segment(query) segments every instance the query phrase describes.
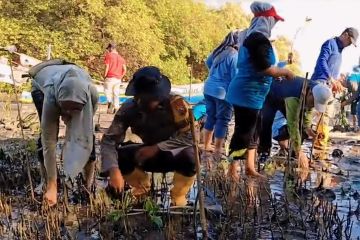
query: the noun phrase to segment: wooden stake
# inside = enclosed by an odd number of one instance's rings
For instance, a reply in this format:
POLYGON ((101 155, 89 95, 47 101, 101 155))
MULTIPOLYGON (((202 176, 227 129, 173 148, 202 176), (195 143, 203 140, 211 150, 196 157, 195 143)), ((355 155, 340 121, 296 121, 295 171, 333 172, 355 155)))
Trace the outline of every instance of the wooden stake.
MULTIPOLYGON (((25 136, 23 126, 23 121, 21 115, 20 107, 19 103, 19 99, 17 93, 16 83, 14 77, 12 61, 12 56, 10 51, 9 54, 10 62, 9 60, 11 71, 11 75, 13 82, 13 88, 15 93, 15 97, 17 106, 18 117, 20 124, 19 123, 20 127, 22 136, 22 138, 25 142, 25 136)), ((27 172, 30 188, 31 194, 31 198, 33 202, 38 202, 35 198, 32 180, 31 175, 30 164, 29 157, 27 152, 25 152, 26 160, 26 164, 27 172)))
POLYGON ((200 221, 203 235, 203 239, 207 239, 208 238, 207 229, 207 224, 204 205, 204 193, 201 180, 201 169, 199 153, 198 141, 196 137, 195 130, 195 125, 193 111, 194 110, 190 109, 189 112, 190 121, 193 144, 195 155, 196 173, 197 183, 199 198, 200 221))

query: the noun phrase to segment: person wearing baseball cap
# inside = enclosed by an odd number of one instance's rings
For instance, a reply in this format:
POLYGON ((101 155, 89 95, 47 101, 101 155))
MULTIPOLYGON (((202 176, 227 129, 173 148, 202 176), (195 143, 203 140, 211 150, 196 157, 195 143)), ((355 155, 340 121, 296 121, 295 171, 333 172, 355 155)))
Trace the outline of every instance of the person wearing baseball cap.
MULTIPOLYGON (((357 41, 359 35, 358 30, 352 27, 348 27, 342 32, 340 36, 325 41, 321 47, 320 53, 317 60, 316 65, 309 84, 313 87, 320 83, 329 85, 332 90, 334 94, 344 91, 344 88, 340 79, 340 71, 342 60, 342 53, 345 48, 352 45, 356 46, 357 41)), ((329 131, 329 123, 331 118, 334 117, 334 104, 329 104, 326 108, 324 115, 323 120, 319 128, 324 136, 324 139, 328 139, 329 131)), ((316 148, 325 150, 327 147, 326 141, 321 141, 320 145, 314 147, 316 148)), ((319 154, 322 156, 326 156, 326 152, 325 154, 319 154)), ((308 133, 312 132, 308 128, 308 133)))
POLYGON ((126 95, 134 97, 123 104, 116 114, 112 123, 107 132, 103 136, 101 144, 102 172, 110 174, 110 186, 117 191, 122 191, 124 186, 123 177, 132 188, 131 192, 136 197, 142 197, 147 194, 150 189, 150 180, 147 172, 174 172, 173 181, 173 187, 170 192, 171 200, 173 205, 182 206, 187 204, 186 195, 193 184, 196 172, 195 168, 194 149, 192 145, 189 116, 189 106, 181 96, 170 94, 171 86, 168 77, 161 72, 159 68, 152 66, 147 66, 136 71, 126 90, 126 95), (134 134, 139 136, 143 143, 124 142, 126 132, 129 127, 134 134))
POLYGON ((262 112, 262 126, 260 134, 260 141, 258 151, 260 155, 260 159, 267 159, 262 156, 270 156, 270 152, 272 145, 272 127, 277 110, 279 111, 286 117, 289 136, 291 140, 293 153, 292 153, 297 160, 299 168, 308 168, 308 159, 301 149, 302 140, 309 136, 301 132, 311 126, 312 121, 310 112, 314 108, 321 113, 325 112, 327 106, 332 99, 332 93, 330 88, 324 84, 319 84, 313 88, 307 87, 304 100, 305 102, 305 107, 300 113, 299 111, 303 85, 305 82, 305 78, 297 77, 291 81, 273 81, 270 91, 266 98, 262 112), (299 129, 301 118, 303 116, 304 129, 299 129))
POLYGON ((294 74, 289 70, 275 66, 276 63, 274 50, 269 40, 271 36, 271 32, 276 23, 284 20, 270 3, 256 1, 251 4, 250 8, 254 16, 252 19, 242 46, 239 50, 238 61, 237 65, 238 71, 229 86, 226 96, 226 100, 233 105, 235 118, 235 131, 231 140, 229 153, 230 153, 229 159, 232 163, 229 170, 229 174, 234 180, 238 179, 237 169, 238 161, 232 161, 244 156, 247 151, 246 168, 246 174, 252 176, 263 177, 255 170, 255 158, 257 146, 258 133, 260 129, 261 120, 261 111, 265 98, 269 91, 273 78, 282 77, 288 80, 294 79, 294 74))

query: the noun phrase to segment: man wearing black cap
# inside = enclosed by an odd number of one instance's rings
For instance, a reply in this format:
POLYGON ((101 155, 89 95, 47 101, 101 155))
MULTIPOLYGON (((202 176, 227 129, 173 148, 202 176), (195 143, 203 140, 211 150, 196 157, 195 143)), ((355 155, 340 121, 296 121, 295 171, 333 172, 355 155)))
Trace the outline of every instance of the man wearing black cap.
POLYGON ((117 112, 111 125, 104 135, 101 143, 102 171, 110 173, 110 185, 118 191, 122 191, 124 183, 122 176, 131 187, 134 196, 142 196, 150 190, 150 181, 147 172, 174 172, 173 182, 174 186, 171 190, 171 196, 172 204, 180 206, 186 205, 186 195, 192 186, 195 176, 195 164, 190 127, 188 105, 182 97, 170 94, 171 85, 169 80, 157 67, 148 66, 140 69, 135 73, 126 90, 126 95, 135 97, 123 104, 117 112), (128 128, 142 139, 144 144, 124 143, 125 133, 128 128))
MULTIPOLYGON (((351 45, 357 46, 356 44, 359 34, 357 29, 350 27, 345 29, 339 37, 332 38, 326 41, 322 45, 310 83, 310 87, 312 88, 318 84, 322 83, 326 84, 331 87, 332 91, 335 93, 343 92, 344 88, 339 78, 340 71, 342 60, 342 53, 343 49, 351 45)), ((324 136, 324 139, 328 139, 329 133, 329 124, 330 118, 334 117, 334 104, 329 104, 326 109, 322 123, 318 127, 319 130, 317 134, 324 136)), ((327 141, 324 140, 314 144, 315 149, 319 150, 319 158, 323 158, 327 146, 327 141)), ((315 137, 315 134, 310 127, 305 130, 309 136, 315 137)))
POLYGON ((104 79, 105 77, 104 88, 105 94, 107 98, 108 104, 108 113, 113 113, 120 107, 119 101, 120 85, 122 80, 126 73, 126 65, 125 61, 119 54, 116 49, 116 43, 109 43, 106 49, 108 51, 105 55, 105 70, 104 79))

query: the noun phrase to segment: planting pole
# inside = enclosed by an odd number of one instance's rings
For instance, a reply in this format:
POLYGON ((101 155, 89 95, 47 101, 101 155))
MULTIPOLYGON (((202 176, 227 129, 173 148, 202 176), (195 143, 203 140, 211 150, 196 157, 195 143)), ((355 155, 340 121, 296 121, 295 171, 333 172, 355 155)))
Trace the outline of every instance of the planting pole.
POLYGON ((195 159, 196 173, 197 183, 199 198, 200 221, 203 235, 203 239, 207 239, 207 225, 205 212, 204 203, 204 194, 201 179, 201 172, 200 174, 201 167, 200 163, 199 150, 198 143, 195 132, 195 125, 193 111, 194 110, 190 109, 189 112, 190 121, 193 144, 195 155, 195 159))
MULTIPOLYGON (((17 93, 17 89, 13 71, 12 58, 12 53, 16 52, 16 47, 4 47, 6 48, 1 48, 1 50, 7 51, 9 56, 9 62, 11 70, 11 77, 13 81, 13 85, 17 107, 18 116, 20 124, 19 123, 20 127, 22 136, 22 138, 25 142, 25 136, 23 126, 23 121, 21 115, 19 100, 17 93)), ((29 159, 27 151, 25 155, 26 157, 26 162, 27 172, 30 188, 31 193, 31 197, 32 201, 33 201, 37 200, 35 198, 34 192, 31 175, 29 159)))

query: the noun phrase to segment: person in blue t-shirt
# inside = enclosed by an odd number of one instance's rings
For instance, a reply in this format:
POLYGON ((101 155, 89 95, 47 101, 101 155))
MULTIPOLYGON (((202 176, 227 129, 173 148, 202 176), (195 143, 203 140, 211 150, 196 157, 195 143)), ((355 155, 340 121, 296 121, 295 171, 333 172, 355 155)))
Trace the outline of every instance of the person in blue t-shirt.
POLYGON ((342 82, 343 86, 347 88, 349 95, 348 99, 342 102, 341 105, 343 107, 347 105, 351 104, 351 114, 353 117, 353 123, 354 131, 357 132, 359 131, 360 123, 360 86, 360 66, 356 66, 358 67, 354 67, 354 69, 353 73, 348 76, 345 81, 342 82))
MULTIPOLYGON (((277 14, 274 7, 268 3, 255 1, 250 6, 251 10, 254 14, 250 27, 248 28, 246 38, 239 50, 238 61, 237 65, 238 73, 231 82, 227 93, 226 100, 233 105, 235 117, 235 130, 230 145, 230 160, 242 156, 247 152, 245 171, 247 175, 260 177, 264 177, 255 170, 255 161, 258 138, 258 134, 261 122, 261 111, 265 98, 269 91, 273 77, 283 77, 288 80, 294 79, 294 75, 290 70, 275 67, 275 53, 269 40, 272 29, 278 21, 285 20, 277 14)), ((233 161, 230 166, 229 173, 234 180, 238 179, 237 168, 237 163, 233 161)))
POLYGON ((218 47, 211 53, 206 62, 209 69, 209 74, 204 85, 204 94, 206 105, 207 116, 204 127, 204 148, 207 153, 210 149, 211 144, 214 134, 215 140, 215 147, 213 156, 215 161, 219 161, 223 153, 222 151, 229 121, 231 120, 232 114, 232 105, 225 100, 225 96, 232 78, 234 78, 237 72, 236 63, 237 65, 238 49, 246 34, 246 30, 234 30, 229 33, 218 47))

